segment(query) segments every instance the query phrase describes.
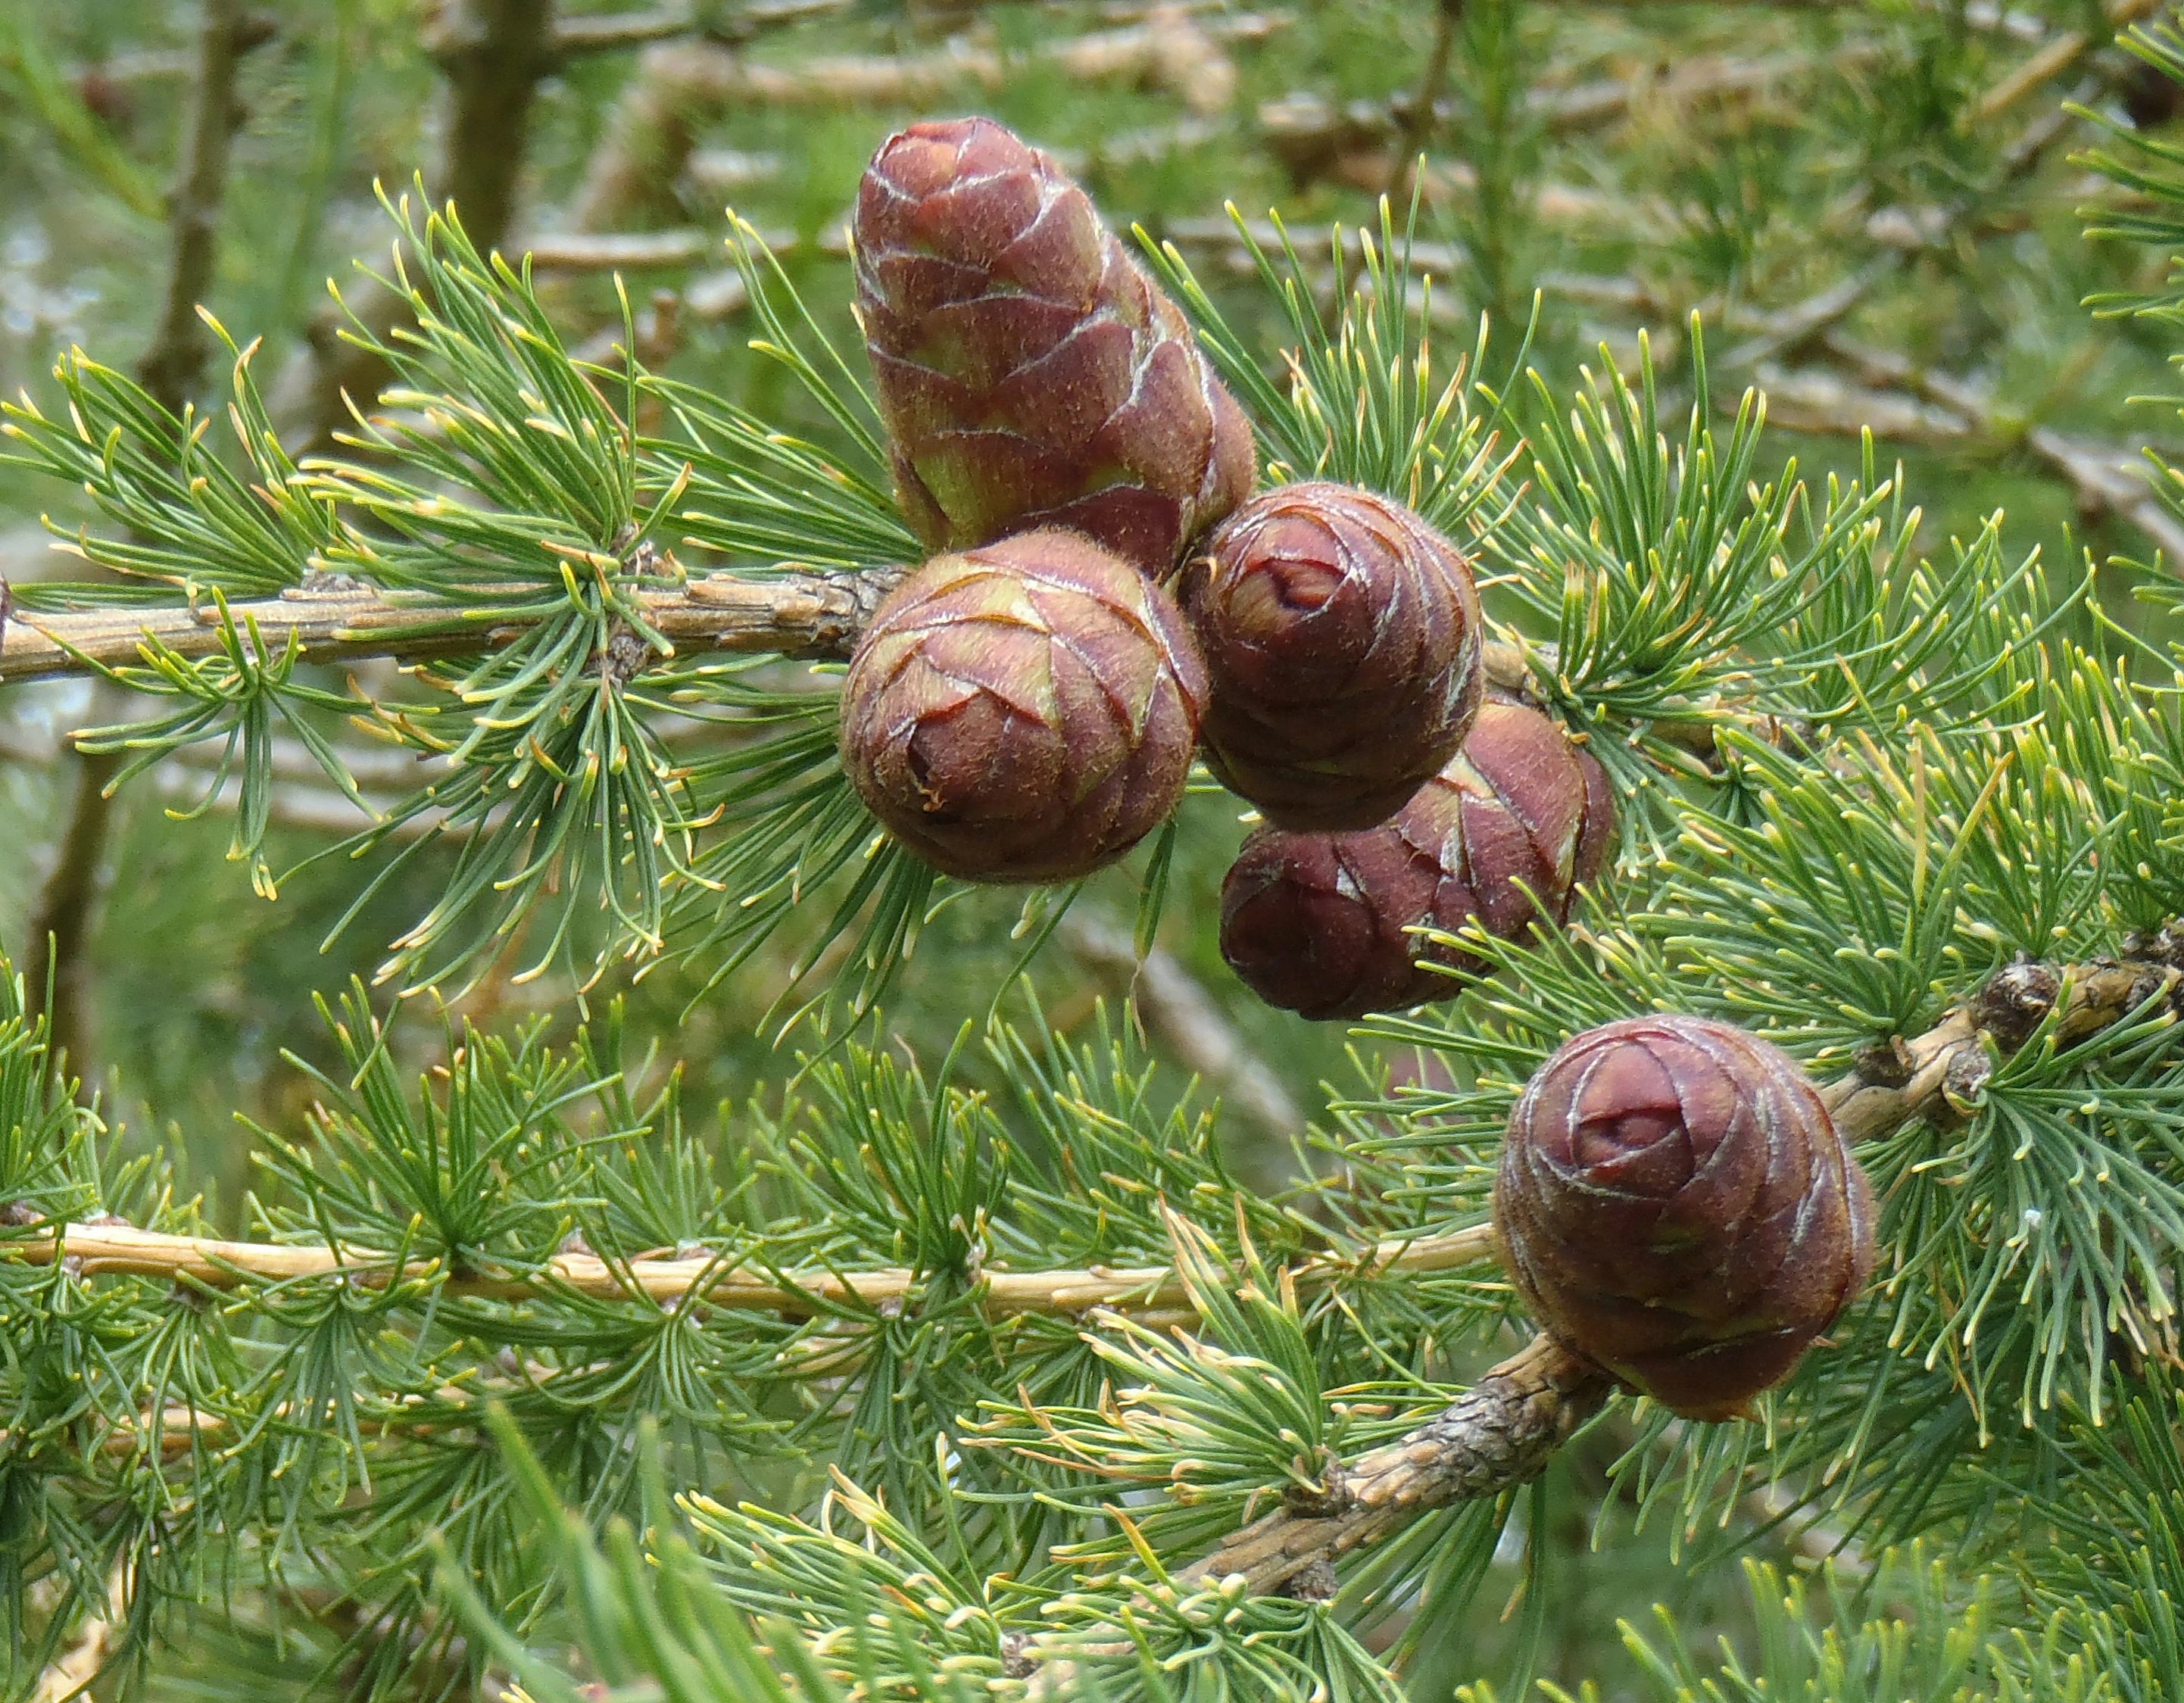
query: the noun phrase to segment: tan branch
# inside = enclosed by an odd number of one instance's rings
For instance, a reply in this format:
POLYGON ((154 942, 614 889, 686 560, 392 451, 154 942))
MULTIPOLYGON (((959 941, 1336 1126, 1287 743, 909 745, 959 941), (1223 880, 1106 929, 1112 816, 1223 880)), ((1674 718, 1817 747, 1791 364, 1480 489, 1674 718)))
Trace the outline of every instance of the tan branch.
POLYGON ((1882 387, 1855 396, 1832 397, 1808 377, 1797 391, 1770 387, 1770 420, 1794 429, 1856 434, 1864 422, 1913 441, 1936 442, 1982 436, 2006 447, 2020 443, 2072 487, 2082 511, 2112 515, 2140 531, 2167 554, 2172 570, 2184 571, 2184 531, 2121 448, 2072 439, 2047 426, 2009 420, 1978 389, 1961 378, 1920 366, 1903 356, 1831 331, 1821 340, 1821 348, 1867 384, 1882 387), (1789 401, 1786 411, 1775 407, 1778 398, 1789 401))
MULTIPOLYGON (((1992 119, 2076 64, 2097 43, 2088 32, 2070 30, 2053 38, 1985 93, 1974 109, 1978 120, 1992 119)), ((2161 0, 2109 0, 2105 12, 2111 28, 2119 30, 2157 11, 2161 0)))
MULTIPOLYGON (((757 107, 922 107, 968 91, 992 93, 1006 86, 1017 60, 992 47, 961 36, 931 53, 895 55, 824 54, 785 66, 756 61, 719 42, 692 39, 659 43, 646 50, 608 123, 571 207, 571 223, 580 230, 609 229, 673 206, 672 186, 691 159, 702 130, 727 113, 757 107)), ((1186 5, 1154 8, 1140 23, 1063 39, 1034 49, 1034 61, 1076 81, 1106 84, 1141 82, 1178 94, 1196 112, 1219 112, 1230 102, 1236 75, 1225 44, 1262 39, 1286 21, 1277 15, 1245 13, 1197 18, 1186 5)))
POLYGON ((1267 1135, 1284 1142, 1302 1131, 1306 1121, 1301 1110, 1264 1061, 1251 1049, 1204 987, 1175 956, 1156 945, 1141 959, 1128 932, 1072 909, 1060 925, 1062 941, 1084 965, 1126 995, 1148 1032, 1167 1042, 1179 1060, 1267 1135))
MULTIPOLYGON (((616 1265, 589 1253, 559 1253, 537 1277, 502 1273, 448 1276, 443 1293, 506 1300, 536 1299, 568 1291, 599 1300, 645 1299, 669 1305, 694 1296, 710 1305, 736 1311, 801 1313, 819 1304, 875 1306, 905 1301, 929 1278, 902 1267, 850 1272, 810 1270, 777 1274, 723 1267, 712 1253, 686 1256, 671 1250, 616 1265)), ((103 1222, 66 1225, 58 1233, 0 1242, 0 1258, 45 1266, 61 1257, 82 1276, 119 1275, 185 1281, 219 1290, 344 1273, 374 1287, 434 1278, 444 1269, 437 1261, 412 1261, 397 1271, 392 1254, 320 1244, 252 1243, 174 1235, 103 1222)), ((1039 1314, 1072 1316, 1106 1309, 1158 1322, 1194 1320, 1188 1293, 1171 1266, 982 1272, 977 1283, 985 1311, 997 1318, 1039 1314)), ((1307 1288, 1354 1277, 1457 1270, 1496 1259, 1496 1239, 1490 1227, 1480 1226, 1447 1234, 1386 1240, 1355 1256, 1330 1252, 1299 1261, 1294 1274, 1307 1288)))
POLYGON ((109 1575, 105 1588, 106 1601, 102 1608, 87 1609, 85 1619, 56 1657, 42 1672, 29 1693, 29 1703, 68 1703, 68 1700, 84 1698, 106 1664, 114 1642, 114 1621, 123 1603, 126 1583, 125 1570, 118 1563, 109 1575))
MULTIPOLYGON (((1291 1497, 1285 1506, 1234 1533, 1180 1577, 1194 1583, 1241 1573, 1255 1592, 1281 1591, 1312 1598, 1334 1594, 1334 1560, 1387 1537, 1422 1511, 1499 1492, 1535 1478, 1559 1444, 1601 1405, 1612 1385, 1605 1373, 1542 1335, 1438 1415, 1395 1443, 1331 1470, 1318 1494, 1291 1497)), ((1916 1119, 1947 1121, 1966 1115, 1992 1074, 1994 1054, 2014 1051, 2052 1016, 2053 1038, 2064 1046, 2087 1038, 2165 993, 2175 999, 2184 977, 2184 932, 2172 927, 2136 946, 2146 959, 2064 967, 2025 963, 2003 969, 1927 1033, 1861 1057, 1858 1068, 1822 1090, 1839 1131, 1853 1144, 1875 1140, 1916 1119)))
MULTIPOLYGON (((894 578, 889 574, 792 575, 761 581, 717 576, 692 579, 679 589, 644 593, 640 598, 647 620, 679 648, 816 657, 845 656, 894 578)), ((332 660, 376 656, 411 660, 490 649, 526 624, 488 605, 471 607, 403 599, 360 585, 292 588, 275 598, 231 604, 227 608, 238 632, 255 631, 272 654, 294 640, 308 660, 332 660)), ((63 613, 11 613, 0 643, 0 682, 94 671, 93 665, 116 668, 142 661, 148 640, 155 640, 185 658, 209 657, 225 648, 217 608, 202 602, 193 607, 92 609, 63 613)))
POLYGON ((584 272, 655 270, 687 266, 724 253, 724 237, 699 229, 684 227, 640 232, 590 232, 541 233, 526 239, 526 251, 535 269, 543 272, 584 272))

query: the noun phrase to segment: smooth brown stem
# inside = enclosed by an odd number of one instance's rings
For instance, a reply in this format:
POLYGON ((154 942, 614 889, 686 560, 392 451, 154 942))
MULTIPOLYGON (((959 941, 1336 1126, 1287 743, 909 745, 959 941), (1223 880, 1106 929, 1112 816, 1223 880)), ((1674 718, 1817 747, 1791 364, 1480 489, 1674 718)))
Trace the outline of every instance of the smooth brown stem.
POLYGON ((1406 190, 1409 175, 1430 139, 1435 127, 1437 105, 1446 82, 1456 37, 1462 22, 1467 0, 1440 0, 1435 31, 1418 90, 1402 115, 1387 187, 1392 196, 1406 190))
MULTIPOLYGON (((426 180, 435 201, 453 200, 465 231, 482 253, 499 247, 509 231, 527 151, 528 116, 538 85, 560 64, 553 0, 441 0, 424 45, 443 71, 437 128, 441 143, 426 180)), ((306 331, 304 343, 274 387, 273 409, 298 451, 327 451, 352 421, 346 397, 368 407, 392 375, 377 352, 343 338, 351 313, 382 343, 409 314, 405 301, 368 280, 347 292, 347 310, 330 303, 306 331)))
POLYGON ((169 224, 172 244, 161 309, 151 344, 138 366, 137 376, 148 393, 169 412, 179 415, 201 381, 210 349, 210 335, 198 309, 211 283, 234 131, 241 115, 236 75, 242 57, 261 36, 242 0, 203 0, 194 91, 177 181, 170 192, 169 224))

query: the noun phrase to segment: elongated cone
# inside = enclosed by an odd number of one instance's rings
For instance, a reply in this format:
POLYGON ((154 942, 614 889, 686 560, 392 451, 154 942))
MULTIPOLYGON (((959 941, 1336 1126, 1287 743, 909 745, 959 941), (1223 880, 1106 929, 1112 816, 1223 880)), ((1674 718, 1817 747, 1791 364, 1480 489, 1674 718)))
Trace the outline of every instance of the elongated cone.
POLYGON ((1202 356, 1179 309, 1153 285, 1103 225, 1087 195, 1050 159, 990 119, 917 124, 884 142, 866 170, 853 215, 858 301, 904 514, 931 548, 957 550, 1043 526, 1069 526, 1160 577, 1172 571, 1186 545, 1250 492, 1256 461, 1250 426, 1202 356))
POLYGON ((1727 1024, 1674 1015, 1618 1021, 1576 1037, 1549 1058, 1529 1082, 1510 1121, 1495 1190, 1495 1213, 1513 1278, 1543 1330, 1680 1415, 1702 1420, 1737 1416, 1752 1397, 1779 1383, 1863 1287, 1873 1266, 1872 1200, 1866 1180, 1797 1062, 1773 1046, 1727 1024))
POLYGON ((1206 657, 1212 693, 1203 734, 1206 760, 1217 776, 1279 827, 1358 830, 1387 821, 1443 768, 1462 745, 1482 700, 1481 616, 1471 574, 1462 555, 1437 531, 1401 504, 1361 488, 1321 481, 1283 486, 1248 500, 1212 534, 1206 555, 1187 567, 1182 599, 1206 657))
POLYGON ((1461 984, 1431 965, 1474 974, 1481 966, 1471 955, 1404 931, 1424 926, 1451 932, 1474 918, 1496 936, 1519 938, 1539 914, 1535 897, 1558 922, 1566 917, 1577 876, 1597 874, 1613 833, 1614 806, 1602 771, 1596 792, 1586 766, 1598 764, 1571 743, 1553 719, 1521 704, 1486 703, 1462 753, 1387 824, 1348 834, 1260 829, 1246 841, 1223 884, 1220 949, 1237 974, 1269 1003, 1314 1019, 1349 1018, 1452 997, 1461 984))
POLYGON ((1073 532, 1049 529, 933 559, 910 576, 882 604, 854 654, 844 689, 839 743, 845 771, 872 812, 907 847, 943 872, 974 882, 1034 882, 1075 879, 1119 858, 1174 810, 1184 789, 1206 690, 1201 663, 1173 600, 1132 565, 1073 532))

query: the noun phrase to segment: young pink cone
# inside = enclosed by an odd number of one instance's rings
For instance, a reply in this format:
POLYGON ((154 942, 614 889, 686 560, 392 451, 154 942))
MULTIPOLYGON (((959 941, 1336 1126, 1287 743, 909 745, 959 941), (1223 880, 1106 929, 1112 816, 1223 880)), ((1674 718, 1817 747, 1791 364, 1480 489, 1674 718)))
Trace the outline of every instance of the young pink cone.
POLYGON ((1250 426, 1203 357, 1180 310, 1150 282, 1100 220, 1087 195, 1048 157, 989 119, 916 124, 881 146, 861 183, 854 219, 857 298, 904 515, 932 549, 963 549, 1040 526, 1070 526, 1158 577, 1172 572, 1188 544, 1249 493, 1256 464, 1250 426))
POLYGON ((1873 1207, 1868 1182, 1797 1062, 1774 1047, 1725 1023, 1670 1015, 1618 1021, 1575 1037, 1548 1059, 1531 1080, 1511 1118, 1497 1176, 1494 1213, 1513 1281, 1543 1330, 1681 1416, 1712 1421, 1741 1415, 1752 1397, 1780 1382, 1868 1280, 1874 1262, 1873 1207))
POLYGON ((1206 691, 1202 664, 1169 596, 1128 562, 1074 532, 1046 529, 932 560, 907 577, 883 603, 854 654, 843 691, 839 742, 844 771, 872 814, 909 849, 944 873, 978 882, 1046 882, 1076 879, 1118 859, 1177 807, 1187 780, 1206 691))
POLYGON ((1223 883, 1220 949, 1240 977, 1269 1003, 1315 1019, 1351 1018, 1453 997, 1462 984, 1429 965, 1475 973, 1476 959, 1407 930, 1424 926, 1452 932, 1474 919, 1496 936, 1520 938, 1539 914, 1535 896, 1558 922, 1565 918, 1578 878, 1598 874, 1613 835, 1614 804, 1596 762, 1574 746, 1552 718, 1518 703, 1485 704, 1462 752, 1386 824, 1363 831, 1337 834, 1262 828, 1248 838, 1223 883))

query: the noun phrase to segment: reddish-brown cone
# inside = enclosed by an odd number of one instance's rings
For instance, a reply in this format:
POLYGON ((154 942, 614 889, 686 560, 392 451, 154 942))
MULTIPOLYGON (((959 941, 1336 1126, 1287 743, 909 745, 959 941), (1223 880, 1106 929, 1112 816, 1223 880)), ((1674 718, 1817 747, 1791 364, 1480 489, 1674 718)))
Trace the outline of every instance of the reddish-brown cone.
POLYGON ((1048 529, 933 560, 908 576, 883 603, 856 647, 843 692, 839 745, 845 771, 872 812, 909 849, 944 873, 975 882, 1035 882, 1075 879, 1119 858, 1174 810, 1184 790, 1206 691, 1201 664, 1173 600, 1134 566, 1073 532, 1048 529))
POLYGON ((1550 1057, 1531 1080, 1512 1116, 1498 1173, 1494 1210, 1513 1281, 1546 1333, 1679 1414, 1703 1420, 1737 1416, 1752 1397, 1779 1383, 1864 1284, 1873 1265, 1872 1201, 1866 1180, 1796 1060, 1746 1032, 1716 1021, 1673 1016, 1625 1019, 1579 1035, 1550 1057))
POLYGON ((1603 771, 1595 794, 1583 755, 1548 715, 1521 704, 1491 701, 1482 707, 1464 750, 1390 821, 1376 828, 1340 834, 1262 828, 1247 839, 1223 884, 1220 947, 1228 964, 1268 1003, 1317 1019, 1350 1018, 1451 997, 1459 983, 1427 965, 1474 972, 1480 966, 1468 954, 1405 931, 1424 926, 1451 932, 1474 918, 1497 937, 1519 937, 1539 915, 1535 898, 1558 922, 1566 916, 1578 871, 1596 875, 1613 837, 1614 810, 1603 771))
POLYGON ((1160 577, 1173 570, 1187 543, 1248 494, 1256 465, 1250 426, 1205 361, 1179 309, 1150 282, 1101 221, 1087 195, 1049 158, 989 119, 916 124, 883 143, 864 174, 853 219, 858 298, 903 512, 932 548, 964 548, 1042 526, 1071 526, 1160 577))
POLYGON ((1401 504, 1365 489, 1322 481, 1283 486, 1248 500, 1218 528, 1186 574, 1183 600, 1206 656, 1212 693, 1203 734, 1207 762, 1219 778, 1281 828, 1362 830, 1387 821, 1445 766, 1462 745, 1482 699, 1481 612, 1465 559, 1439 532, 1401 504))

